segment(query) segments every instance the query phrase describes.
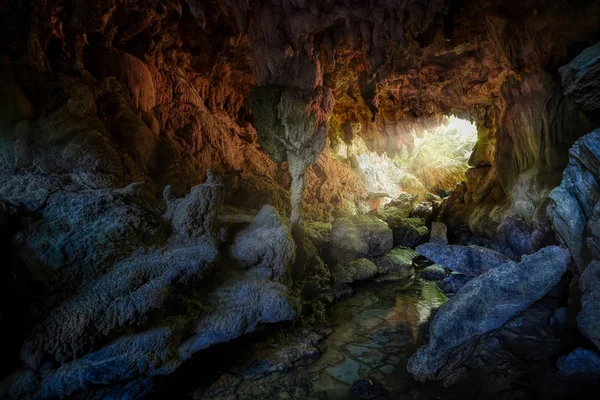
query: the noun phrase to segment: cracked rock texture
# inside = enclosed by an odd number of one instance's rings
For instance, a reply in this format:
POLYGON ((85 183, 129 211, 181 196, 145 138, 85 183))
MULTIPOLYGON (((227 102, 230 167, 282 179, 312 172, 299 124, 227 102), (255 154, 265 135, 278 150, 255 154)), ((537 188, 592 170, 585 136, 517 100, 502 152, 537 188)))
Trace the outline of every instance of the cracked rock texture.
POLYGON ((416 251, 438 264, 461 274, 472 276, 477 276, 503 264, 511 260, 502 254, 488 248, 475 245, 467 246, 452 245, 435 243, 432 242, 417 246, 416 251))
POLYGON ((566 270, 570 261, 569 251, 557 247, 547 247, 532 255, 524 256, 521 263, 509 262, 490 270, 465 284, 437 313, 430 327, 430 339, 428 344, 420 348, 410 359, 408 365, 409 370, 417 380, 444 380, 451 382, 461 375, 461 363, 469 358, 482 335, 499 328, 508 320, 521 312, 548 293, 559 281, 566 270))

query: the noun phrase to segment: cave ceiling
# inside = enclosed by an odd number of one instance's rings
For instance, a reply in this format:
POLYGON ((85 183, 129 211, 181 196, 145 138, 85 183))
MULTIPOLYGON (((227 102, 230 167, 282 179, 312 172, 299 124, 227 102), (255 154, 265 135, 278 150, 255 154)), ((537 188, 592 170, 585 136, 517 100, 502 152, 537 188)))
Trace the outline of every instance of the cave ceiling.
POLYGON ((197 84, 202 98, 210 110, 223 110, 241 120, 249 118, 250 111, 245 100, 254 87, 270 85, 295 88, 310 93, 320 86, 331 90, 335 99, 332 117, 342 125, 347 121, 361 123, 364 136, 371 147, 382 150, 402 140, 415 122, 422 123, 450 114, 466 117, 482 125, 495 126, 513 92, 510 83, 541 70, 555 70, 571 56, 567 44, 593 39, 587 35, 595 29, 596 23, 575 9, 587 7, 585 3, 557 2, 533 0, 519 2, 474 0, 456 1, 433 0, 375 1, 257 1, 247 0, 197 1, 129 1, 104 0, 64 2, 14 2, 4 7, 4 16, 17 9, 34 8, 36 17, 31 23, 5 17, 3 29, 14 39, 2 46, 8 54, 17 55, 32 45, 51 51, 45 73, 49 74, 84 69, 98 75, 105 60, 95 57, 105 48, 116 48, 130 53, 167 75, 175 67, 197 84))

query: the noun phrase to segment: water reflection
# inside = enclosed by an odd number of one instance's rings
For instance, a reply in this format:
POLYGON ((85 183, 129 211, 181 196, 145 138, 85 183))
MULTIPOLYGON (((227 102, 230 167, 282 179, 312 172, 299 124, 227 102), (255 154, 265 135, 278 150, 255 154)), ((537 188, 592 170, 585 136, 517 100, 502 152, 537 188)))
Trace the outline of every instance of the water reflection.
POLYGON ((369 379, 378 383, 389 393, 400 393, 405 391, 411 379, 406 370, 406 364, 419 342, 419 334, 422 324, 428 320, 432 310, 439 307, 447 300, 434 283, 417 279, 409 285, 402 286, 397 283, 368 283, 356 288, 356 293, 351 297, 342 301, 333 307, 331 311, 333 333, 326 339, 327 349, 321 358, 310 367, 312 386, 315 395, 329 399, 346 399, 350 397, 350 389, 353 382, 362 379, 369 379))

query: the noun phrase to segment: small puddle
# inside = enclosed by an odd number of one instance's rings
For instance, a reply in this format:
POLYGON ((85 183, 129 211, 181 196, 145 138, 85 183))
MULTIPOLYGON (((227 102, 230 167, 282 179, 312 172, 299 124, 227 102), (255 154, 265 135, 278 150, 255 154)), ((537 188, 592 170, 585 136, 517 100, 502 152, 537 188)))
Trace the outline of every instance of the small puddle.
POLYGON ((402 286, 394 282, 382 283, 371 282, 357 286, 354 295, 341 301, 331 309, 332 333, 325 340, 327 349, 316 362, 309 366, 313 393, 327 399, 347 399, 351 397, 351 386, 357 380, 368 379, 383 387, 388 394, 405 392, 412 380, 406 369, 407 362, 420 343, 421 329, 433 310, 444 304, 447 299, 434 283, 417 278, 408 286, 402 286))
POLYGON ((353 295, 338 302, 329 311, 331 326, 326 329, 328 335, 319 341, 320 334, 309 329, 278 325, 265 332, 256 332, 234 341, 217 345, 198 354, 175 373, 165 378, 150 399, 158 399, 166 396, 207 400, 276 399, 311 399, 328 400, 362 398, 379 399, 397 399, 415 391, 415 382, 406 369, 407 361, 421 343, 425 326, 433 310, 445 303, 447 299, 434 283, 416 278, 411 283, 393 282, 368 282, 355 285, 353 295), (356 396, 351 389, 356 381, 366 382, 361 391, 362 395, 356 396), (373 381, 373 386, 365 380, 373 381))

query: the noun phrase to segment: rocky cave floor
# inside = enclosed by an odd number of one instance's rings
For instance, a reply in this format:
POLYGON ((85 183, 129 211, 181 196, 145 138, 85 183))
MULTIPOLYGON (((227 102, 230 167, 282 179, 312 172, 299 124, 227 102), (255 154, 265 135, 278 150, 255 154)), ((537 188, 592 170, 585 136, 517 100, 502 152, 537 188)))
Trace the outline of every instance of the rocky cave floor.
MULTIPOLYGON (((267 332, 254 336, 255 343, 247 339, 231 343, 228 347, 246 354, 238 359, 219 360, 225 345, 211 351, 222 375, 211 385, 193 393, 193 397, 201 399, 236 398, 286 399, 297 398, 331 399, 362 398, 397 398, 409 389, 412 381, 406 368, 407 361, 421 341, 421 330, 432 309, 439 307, 446 299, 433 282, 424 281, 418 278, 413 282, 372 282, 359 285, 352 296, 343 299, 329 310, 330 322, 303 329, 281 328, 274 332, 267 332), (249 350, 241 350, 249 344, 249 350)), ((177 374, 167 380, 166 387, 160 391, 157 398, 177 390, 181 393, 181 375, 177 374)), ((186 377, 191 380, 197 372, 192 364, 182 374, 190 374, 186 377)), ((202 357, 197 363, 206 363, 206 358, 202 357)))
MULTIPOLYGON (((471 361, 472 371, 467 371, 460 381, 446 387, 438 382, 417 383, 407 369, 408 360, 420 346, 428 341, 430 324, 438 308, 445 303, 464 282, 455 286, 447 284, 450 273, 422 256, 415 260, 416 276, 401 280, 385 277, 352 285, 351 294, 346 294, 330 308, 324 321, 300 327, 290 324, 263 328, 241 339, 218 345, 196 356, 178 371, 162 381, 148 398, 154 400, 169 397, 209 400, 260 399, 382 399, 422 400, 435 399, 596 399, 600 383, 586 368, 586 358, 566 360, 559 372, 554 364, 560 353, 574 345, 562 343, 572 332, 564 319, 565 290, 564 283, 559 283, 549 294, 476 345, 480 360, 471 361)), ((491 243, 487 239, 470 236, 461 240, 491 243)))

